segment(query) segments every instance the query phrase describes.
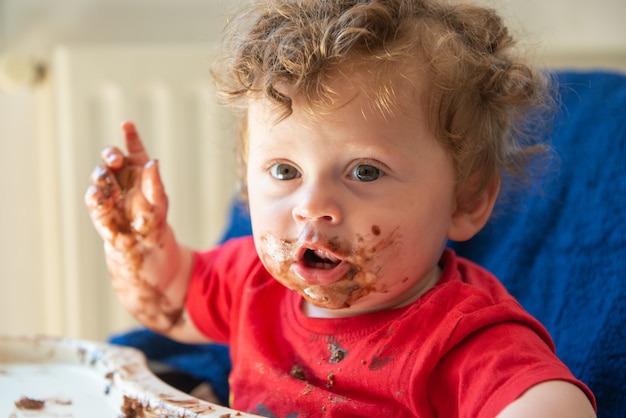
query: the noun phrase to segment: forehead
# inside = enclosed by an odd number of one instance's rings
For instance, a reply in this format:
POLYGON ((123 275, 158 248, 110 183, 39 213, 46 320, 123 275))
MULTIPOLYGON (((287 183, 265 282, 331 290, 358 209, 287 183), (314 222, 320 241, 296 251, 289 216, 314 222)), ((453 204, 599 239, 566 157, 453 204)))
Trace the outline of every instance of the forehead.
POLYGON ((335 88, 336 99, 332 106, 314 114, 307 111, 307 99, 301 95, 294 94, 292 104, 292 111, 287 117, 281 117, 280 107, 268 98, 252 99, 249 104, 247 148, 251 157, 253 152, 257 158, 265 151, 273 151, 287 152, 286 147, 297 144, 297 148, 306 143, 315 143, 319 147, 336 150, 361 149, 361 151, 383 148, 391 152, 392 149, 402 149, 408 152, 414 149, 408 143, 413 143, 420 139, 429 140, 434 138, 427 122, 427 116, 412 94, 397 95, 402 98, 392 111, 382 110, 370 99, 371 92, 364 88, 365 84, 344 80, 335 88))
POLYGON ((423 103, 428 83, 425 75, 411 66, 403 65, 394 67, 390 65, 380 65, 370 68, 363 65, 352 65, 344 64, 328 73, 315 84, 304 87, 295 83, 282 82, 274 86, 279 96, 287 99, 281 102, 262 94, 249 95, 247 104, 248 108, 254 104, 265 109, 265 121, 277 123, 295 112, 301 113, 314 120, 330 119, 339 110, 349 106, 354 108, 355 102, 364 117, 373 117, 392 118, 401 114, 421 117, 424 109, 423 103))

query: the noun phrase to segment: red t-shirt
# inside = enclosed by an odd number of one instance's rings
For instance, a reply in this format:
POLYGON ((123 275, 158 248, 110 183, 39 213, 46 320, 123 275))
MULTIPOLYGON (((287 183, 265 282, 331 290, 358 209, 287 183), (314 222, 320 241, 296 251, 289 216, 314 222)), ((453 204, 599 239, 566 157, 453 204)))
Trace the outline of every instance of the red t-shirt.
POLYGON ((498 281, 487 271, 447 250, 442 258, 443 273, 436 286, 407 307, 340 319, 307 318, 301 310, 302 298, 273 279, 261 264, 250 237, 231 241, 216 249, 196 255, 186 306, 192 322, 211 340, 230 344, 233 367, 231 374, 231 408, 266 416, 287 417, 323 416, 328 417, 493 417, 533 385, 550 380, 565 380, 579 385, 593 401, 593 396, 587 387, 576 379, 555 354, 552 340, 542 325, 521 308, 498 281))

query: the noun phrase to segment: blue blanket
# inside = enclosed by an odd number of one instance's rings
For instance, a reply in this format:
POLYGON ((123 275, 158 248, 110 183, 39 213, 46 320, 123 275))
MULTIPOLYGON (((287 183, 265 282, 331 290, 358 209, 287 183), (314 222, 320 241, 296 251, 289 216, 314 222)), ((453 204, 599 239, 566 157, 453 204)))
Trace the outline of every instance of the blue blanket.
POLYGON ((561 104, 550 138, 560 160, 557 170, 541 179, 529 192, 505 193, 491 223, 472 240, 454 246, 458 253, 478 262, 496 274, 523 306, 546 326, 555 341, 558 355, 580 379, 590 386, 597 398, 600 417, 623 417, 626 406, 626 315, 626 77, 617 73, 559 73, 561 104))
MULTIPOLYGON (((494 272, 525 308, 546 326, 555 340, 557 353, 577 377, 590 386, 597 398, 600 417, 622 417, 626 407, 626 346, 626 145, 626 76, 600 72, 565 72, 559 74, 561 105, 549 137, 559 158, 559 166, 528 189, 505 192, 496 209, 496 215, 483 231, 470 241, 452 246, 459 254, 474 260, 494 272)), ((138 347, 149 356, 211 383, 224 403, 227 399, 229 362, 227 347, 215 345, 189 346, 171 342, 144 329, 113 337, 112 342, 138 347)), ((250 234, 250 228, 245 210, 235 204, 231 223, 224 238, 250 234)))

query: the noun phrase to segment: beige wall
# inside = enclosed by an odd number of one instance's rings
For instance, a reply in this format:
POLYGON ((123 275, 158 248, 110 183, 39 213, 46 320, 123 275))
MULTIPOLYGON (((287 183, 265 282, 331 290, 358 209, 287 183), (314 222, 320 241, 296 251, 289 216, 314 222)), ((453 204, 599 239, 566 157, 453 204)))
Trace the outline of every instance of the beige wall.
POLYGON ((597 1, 577 0, 480 0, 480 2, 501 10, 515 34, 525 41, 526 45, 537 53, 538 62, 561 67, 605 67, 626 69, 626 26, 622 23, 626 15, 626 0, 601 0, 597 1))
MULTIPOLYGON (((216 38, 222 24, 224 11, 240 2, 226 0, 0 0, 0 54, 12 53, 27 58, 45 60, 51 48, 60 43, 113 42, 210 42, 216 38)), ((38 262, 46 250, 40 246, 40 213, 46 210, 46 202, 38 200, 38 164, 47 157, 38 153, 35 135, 36 94, 34 88, 24 86, 15 90, 0 89, 0 257, 0 333, 17 332, 46 332, 42 290, 36 279, 47 274, 38 262)), ((482 0, 482 2, 503 9, 515 32, 523 35, 530 45, 537 45, 539 61, 567 66, 597 66, 626 68, 626 27, 621 20, 626 17, 626 0, 482 0)))
MULTIPOLYGON (((201 41, 216 38, 222 24, 224 12, 242 4, 244 0, 17 0, 0 0, 0 50, 8 48, 26 48, 39 52, 58 42, 166 41, 170 42, 201 41)), ((605 50, 626 52, 626 26, 622 23, 626 15, 626 2, 619 0, 475 0, 502 11, 513 27, 520 28, 526 38, 536 41, 549 50, 570 51, 588 51, 605 50)))

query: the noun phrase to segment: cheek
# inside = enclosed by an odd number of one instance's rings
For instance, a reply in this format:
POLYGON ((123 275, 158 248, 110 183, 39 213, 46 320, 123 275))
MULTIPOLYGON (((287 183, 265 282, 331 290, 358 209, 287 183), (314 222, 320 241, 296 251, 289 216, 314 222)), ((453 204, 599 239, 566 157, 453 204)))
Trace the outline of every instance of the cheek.
POLYGON ((295 248, 294 241, 282 238, 269 234, 255 234, 254 237, 257 252, 263 264, 273 277, 278 278, 288 276, 291 265, 295 262, 295 248))
MULTIPOLYGON (((282 184, 278 184, 266 173, 257 170, 256 172, 249 176, 247 190, 251 220, 257 223, 261 226, 266 223, 268 226, 262 229, 273 231, 277 223, 287 220, 292 221, 291 212, 295 199, 291 190, 282 184)), ((275 233, 281 231, 274 231, 275 233)))
MULTIPOLYGON (((284 211, 284 207, 277 206, 274 201, 268 199, 262 194, 255 191, 259 190, 254 183, 249 185, 248 194, 248 201, 249 213, 252 229, 255 236, 260 237, 271 234, 279 234, 283 232, 281 226, 284 221, 284 214, 279 212, 284 211)), ((258 245, 264 244, 261 241, 258 245)))
POLYGON ((375 224, 371 226, 371 235, 368 240, 364 240, 355 253, 352 261, 357 272, 354 277, 354 281, 359 283, 360 287, 367 291, 366 294, 372 292, 386 292, 388 287, 391 283, 388 279, 394 276, 389 274, 395 270, 398 261, 405 250, 405 246, 402 240, 402 232, 400 227, 396 227, 385 233, 382 226, 375 224))

